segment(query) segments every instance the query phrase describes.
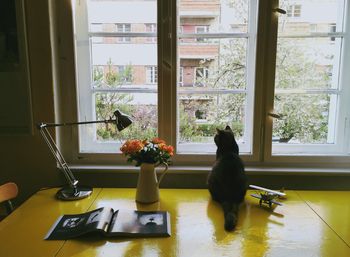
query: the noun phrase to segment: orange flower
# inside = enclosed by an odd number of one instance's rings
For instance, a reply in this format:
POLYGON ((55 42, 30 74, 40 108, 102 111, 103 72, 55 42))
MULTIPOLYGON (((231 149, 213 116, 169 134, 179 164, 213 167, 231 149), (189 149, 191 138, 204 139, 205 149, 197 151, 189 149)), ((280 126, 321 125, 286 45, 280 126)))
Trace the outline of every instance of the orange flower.
POLYGON ((123 154, 127 157, 127 161, 130 162, 136 161, 136 166, 140 166, 143 163, 164 164, 168 164, 170 157, 174 155, 174 149, 171 145, 167 145, 163 139, 155 138, 150 141, 146 139, 142 140, 132 139, 134 140, 128 140, 122 145, 120 149, 123 154))
POLYGON ((122 146, 120 149, 124 154, 133 154, 138 152, 143 149, 144 145, 140 140, 127 140, 122 146))
POLYGON ((161 144, 159 145, 159 149, 161 149, 161 150, 166 152, 171 156, 173 156, 173 152, 174 150, 173 146, 169 145, 161 144))
POLYGON ((153 144, 165 144, 165 141, 159 138, 153 138, 152 141, 153 144))

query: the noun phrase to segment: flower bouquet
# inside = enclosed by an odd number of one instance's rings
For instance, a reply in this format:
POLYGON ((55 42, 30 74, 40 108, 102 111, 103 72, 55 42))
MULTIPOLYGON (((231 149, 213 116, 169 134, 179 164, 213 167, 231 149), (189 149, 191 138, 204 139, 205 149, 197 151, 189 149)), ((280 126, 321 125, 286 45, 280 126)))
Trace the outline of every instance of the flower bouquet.
POLYGON ((135 139, 131 140, 127 140, 121 147, 120 149, 123 154, 128 157, 127 161, 130 162, 136 161, 136 166, 140 166, 142 163, 146 163, 153 164, 157 166, 161 164, 168 164, 170 159, 173 154, 174 149, 172 145, 167 145, 165 141, 159 138, 155 138, 151 140, 139 140, 135 139))
POLYGON ((159 200, 159 185, 161 181, 168 169, 168 165, 170 157, 173 156, 174 149, 171 145, 167 145, 163 139, 155 138, 150 141, 148 140, 128 140, 124 143, 120 149, 125 156, 127 156, 127 161, 130 162, 136 161, 136 166, 140 166, 140 171, 138 180, 137 184, 136 199, 137 202, 146 204, 149 203, 153 203, 159 200), (155 167, 162 164, 165 164, 165 168, 161 173, 158 179, 155 171, 155 167))

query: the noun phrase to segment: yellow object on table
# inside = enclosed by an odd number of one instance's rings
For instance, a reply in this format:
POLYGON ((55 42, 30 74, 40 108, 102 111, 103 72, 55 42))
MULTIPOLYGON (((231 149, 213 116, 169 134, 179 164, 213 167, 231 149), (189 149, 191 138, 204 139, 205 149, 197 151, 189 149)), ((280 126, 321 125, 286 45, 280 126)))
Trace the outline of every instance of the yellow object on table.
POLYGON ((160 189, 160 202, 149 205, 141 205, 134 202, 136 189, 96 188, 91 196, 83 200, 63 202, 54 198, 55 190, 47 190, 38 192, 0 224, 0 257, 51 256, 63 257, 68 256, 80 257, 97 256, 190 256, 208 256, 212 257, 221 256, 327 256, 345 257, 350 255, 350 227, 349 223, 350 213, 350 207, 346 204, 350 196, 350 192, 286 191, 287 199, 283 201, 283 206, 279 206, 272 210, 267 207, 260 207, 258 201, 247 194, 245 203, 241 206, 237 228, 234 232, 225 232, 224 227, 223 214, 220 206, 211 200, 208 191, 203 189, 160 189), (170 212, 172 236, 163 238, 107 238, 96 235, 88 236, 66 241, 46 241, 42 239, 59 215, 85 212, 104 206, 108 206, 114 209, 163 210, 170 212))

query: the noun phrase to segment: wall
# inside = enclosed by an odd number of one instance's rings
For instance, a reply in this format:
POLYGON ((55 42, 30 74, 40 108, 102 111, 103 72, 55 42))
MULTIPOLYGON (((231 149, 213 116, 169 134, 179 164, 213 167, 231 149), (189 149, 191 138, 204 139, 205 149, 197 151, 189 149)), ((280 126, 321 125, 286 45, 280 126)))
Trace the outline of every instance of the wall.
MULTIPOLYGON (((62 182, 55 167, 55 162, 35 127, 36 124, 42 121, 54 121, 53 80, 50 35, 49 8, 49 0, 38 0, 36 1, 24 0, 26 18, 26 22, 28 49, 30 85, 32 109, 27 111, 32 113, 34 130, 32 134, 17 136, 19 135, 0 136, 0 154, 1 158, 0 179, 0 184, 11 180, 19 185, 19 195, 15 202, 18 205, 39 189, 43 187, 57 185, 62 182)), ((15 115, 17 110, 8 110, 15 115)))

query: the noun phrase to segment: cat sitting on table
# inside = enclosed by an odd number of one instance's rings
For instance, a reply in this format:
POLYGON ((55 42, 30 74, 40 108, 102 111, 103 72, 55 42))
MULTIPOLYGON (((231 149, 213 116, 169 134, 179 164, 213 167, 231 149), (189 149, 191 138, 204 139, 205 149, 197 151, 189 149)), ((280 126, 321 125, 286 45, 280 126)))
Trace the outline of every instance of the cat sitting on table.
POLYGON ((226 126, 225 130, 217 129, 217 133, 214 137, 214 140, 217 147, 216 156, 216 160, 208 177, 208 189, 213 199, 221 204, 224 212, 224 220, 225 218, 224 228, 228 231, 232 231, 237 225, 239 205, 244 201, 247 185, 246 187, 247 179, 244 169, 244 165, 239 155, 239 148, 234 136, 233 132, 229 126, 226 126))

